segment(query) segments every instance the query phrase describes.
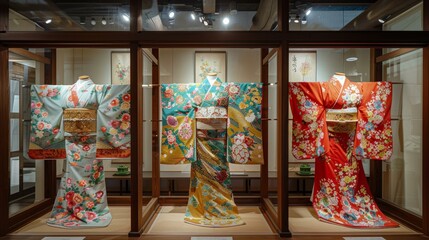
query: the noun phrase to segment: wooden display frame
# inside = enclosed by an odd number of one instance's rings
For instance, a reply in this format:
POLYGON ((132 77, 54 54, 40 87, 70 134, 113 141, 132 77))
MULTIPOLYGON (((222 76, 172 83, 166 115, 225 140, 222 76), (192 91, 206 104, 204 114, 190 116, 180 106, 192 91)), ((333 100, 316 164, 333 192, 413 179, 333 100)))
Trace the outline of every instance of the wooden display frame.
MULTIPOLYGON (((291 32, 288 28, 289 5, 282 0, 278 0, 279 12, 279 27, 281 31, 273 32, 142 32, 142 23, 137 19, 142 19, 142 1, 130 1, 131 17, 130 31, 126 32, 7 32, 9 1, 0 1, 0 96, 2 100, 0 106, 0 118, 5 130, 0 132, 0 138, 4 141, 0 146, 1 168, 1 189, 3 193, 9 192, 8 175, 9 163, 4 160, 9 158, 9 122, 9 115, 8 48, 35 48, 88 47, 100 47, 129 48, 131 53, 131 83, 132 95, 137 104, 131 104, 132 117, 137 120, 133 123, 132 142, 131 170, 133 179, 131 201, 132 218, 130 235, 135 236, 140 235, 145 224, 146 214, 151 212, 142 210, 142 172, 137 170, 142 168, 142 152, 141 148, 143 139, 139 133, 142 129, 140 122, 142 113, 142 99, 141 84, 142 48, 179 47, 201 47, 220 48, 235 47, 250 48, 255 47, 263 49, 272 48, 278 48, 279 70, 279 83, 278 88, 281 93, 278 98, 279 130, 279 136, 287 136, 288 102, 287 96, 288 88, 288 49, 302 47, 366 47, 372 48, 395 47, 405 47, 410 48, 423 47, 423 83, 423 108, 427 109, 429 105, 429 38, 428 32, 408 31, 405 38, 403 32, 374 32, 370 31, 348 32, 344 31, 334 32, 291 32)), ((262 198, 262 207, 268 214, 273 221, 280 236, 291 236, 288 225, 288 176, 287 165, 281 163, 288 162, 287 141, 278 141, 278 158, 279 176, 278 180, 279 210, 275 211, 266 198, 262 198)), ((4 235, 24 225, 51 207, 55 196, 55 167, 53 162, 45 165, 46 182, 49 186, 45 194, 48 200, 9 219, 7 208, 0 208, 0 220, 4 223, 0 227, 0 235, 4 235)), ((415 227, 429 236, 429 163, 424 160, 422 169, 423 175, 423 211, 422 222, 415 227)), ((429 112, 424 110, 423 123, 423 136, 429 136, 429 112)), ((52 63, 50 71, 51 75, 46 83, 54 84, 55 68, 55 52, 50 57, 52 63)), ((429 32, 429 4, 424 4, 424 29, 429 32)), ((158 198, 157 191, 152 192, 152 209, 156 209, 158 198)), ((423 160, 429 159, 429 148, 423 148, 423 160)), ((406 222, 414 221, 409 216, 403 215, 399 219, 406 222)), ((1 198, 0 203, 3 207, 8 205, 8 198, 1 198)), ((378 193, 379 182, 375 181, 372 184, 378 193)), ((392 204, 386 203, 386 208, 394 209, 392 204)), ((424 137, 423 143, 427 147, 428 138, 424 137)), ((376 68, 373 74, 379 74, 376 68)), ((379 55, 375 53, 373 59, 379 55)))

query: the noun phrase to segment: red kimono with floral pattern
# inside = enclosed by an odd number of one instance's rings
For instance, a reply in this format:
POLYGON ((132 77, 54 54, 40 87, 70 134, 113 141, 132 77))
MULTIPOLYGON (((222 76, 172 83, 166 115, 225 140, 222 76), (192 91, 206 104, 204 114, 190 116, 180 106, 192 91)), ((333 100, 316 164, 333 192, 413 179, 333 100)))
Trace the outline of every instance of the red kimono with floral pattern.
POLYGON ((378 160, 384 160, 389 159, 392 153, 392 134, 390 118, 390 111, 392 96, 392 88, 389 82, 372 82, 360 83, 350 82, 347 78, 343 84, 335 78, 331 78, 328 82, 314 82, 290 83, 289 88, 290 103, 293 116, 292 153, 298 159, 316 159, 314 192, 312 200, 314 208, 321 220, 351 227, 368 228, 397 227, 398 224, 386 217, 378 208, 370 192, 362 165, 362 158, 378 160))

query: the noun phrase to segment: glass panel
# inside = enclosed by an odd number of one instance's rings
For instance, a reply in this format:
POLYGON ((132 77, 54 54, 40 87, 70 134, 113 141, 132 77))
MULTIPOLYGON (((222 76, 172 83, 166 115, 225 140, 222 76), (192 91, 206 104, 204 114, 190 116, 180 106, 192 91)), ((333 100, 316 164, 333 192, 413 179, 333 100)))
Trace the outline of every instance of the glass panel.
POLYGON ((342 2, 340 1, 327 3, 318 1, 307 1, 289 0, 289 27, 291 31, 389 31, 393 30, 412 31, 422 31, 422 5, 421 1, 392 1, 388 0, 372 1, 356 1, 342 2))
POLYGON ((195 0, 187 1, 143 0, 143 29, 149 31, 245 31, 276 31, 278 26, 277 21, 277 0, 266 0, 262 1, 254 0, 239 1, 223 0, 219 0, 199 1, 195 0))
POLYGON ((278 199, 277 178, 278 180, 277 149, 277 90, 278 74, 277 69, 278 63, 277 52, 268 63, 268 83, 269 81, 268 91, 268 141, 266 149, 268 149, 268 158, 269 182, 268 191, 269 189, 269 199, 274 206, 277 207, 278 199))
POLYGON ((9 31, 128 31, 130 27, 130 16, 129 12, 130 4, 130 0, 121 0, 105 1, 91 0, 87 1, 59 0, 48 1, 28 0, 24 1, 18 0, 9 0, 10 7, 9 14, 9 31))
POLYGON ((20 149, 20 123, 19 119, 11 119, 10 122, 10 151, 12 152, 19 151, 20 149))
POLYGON ((422 50, 418 50, 383 62, 383 80, 393 82, 392 120, 392 124, 394 141, 393 155, 389 161, 383 162, 383 188, 382 197, 386 200, 421 216, 422 214, 422 194, 421 196, 422 182, 422 129, 423 119, 422 104, 423 98, 422 93, 423 85, 422 50))
MULTIPOLYGON (((37 162, 28 158, 27 151, 28 151, 30 126, 30 85, 44 79, 44 64, 40 63, 11 51, 9 54, 9 65, 11 100, 11 113, 10 128, 11 140, 10 138, 11 163, 10 173, 11 185, 9 211, 9 215, 13 215, 20 212, 31 205, 45 199, 44 172, 44 161, 37 162)), ((44 49, 23 49, 20 51, 28 51, 32 54, 43 56, 50 50, 44 49)))
MULTIPOLYGON (((152 146, 159 145, 159 139, 156 137, 159 136, 156 132, 153 132, 153 124, 160 124, 159 120, 159 116, 152 116, 152 104, 144 104, 143 109, 143 155, 144 153, 143 162, 143 177, 144 181, 143 186, 143 195, 146 197, 152 197, 152 162, 153 156, 159 156, 159 149, 154 151, 152 146)), ((159 90, 159 85, 153 86, 152 83, 152 62, 150 58, 144 53, 143 62, 143 102, 148 103, 153 102, 152 96, 152 92, 159 90)), ((144 49, 150 52, 151 52, 151 49, 144 49)))
POLYGON ((10 83, 10 112, 15 113, 19 113, 20 107, 20 100, 19 102, 20 95, 20 82, 18 81, 11 80, 10 83))

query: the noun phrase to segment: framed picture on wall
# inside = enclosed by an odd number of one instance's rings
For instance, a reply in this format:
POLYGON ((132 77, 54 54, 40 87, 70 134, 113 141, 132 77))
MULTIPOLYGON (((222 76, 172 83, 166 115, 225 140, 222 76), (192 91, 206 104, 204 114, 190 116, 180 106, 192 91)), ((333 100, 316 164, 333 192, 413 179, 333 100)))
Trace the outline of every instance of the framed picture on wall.
POLYGON ((211 51, 210 52, 196 51, 195 54, 195 82, 202 82, 206 77, 208 73, 217 73, 218 78, 225 82, 227 81, 226 76, 227 65, 226 58, 226 51, 219 51, 215 52, 211 51))
POLYGON ((111 55, 111 68, 112 84, 119 85, 130 84, 130 53, 128 52, 112 52, 111 55))
POLYGON ((317 81, 317 55, 316 51, 307 51, 303 52, 289 52, 289 82, 313 82, 317 81))

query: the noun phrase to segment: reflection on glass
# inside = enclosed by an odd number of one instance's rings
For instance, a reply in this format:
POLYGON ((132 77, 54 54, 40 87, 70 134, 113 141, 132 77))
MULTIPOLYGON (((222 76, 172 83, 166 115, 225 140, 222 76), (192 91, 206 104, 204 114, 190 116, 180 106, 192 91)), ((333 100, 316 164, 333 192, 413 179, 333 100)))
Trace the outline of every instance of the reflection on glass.
POLYGON ((390 160, 383 163, 383 191, 382 195, 384 199, 421 216, 422 214, 422 197, 421 193, 422 185, 422 132, 423 119, 422 104, 422 97, 423 81, 422 74, 423 70, 422 65, 422 50, 415 51, 383 62, 383 80, 394 82, 393 89, 392 112, 392 125, 394 141, 393 154, 390 160))
POLYGON ((19 119, 11 119, 10 122, 10 151, 12 152, 19 151, 20 149, 20 132, 19 119))
POLYGON ((277 163, 277 85, 278 80, 277 67, 278 63, 277 52, 270 60, 268 64, 268 80, 269 84, 268 89, 268 141, 266 149, 268 149, 268 159, 269 183, 268 187, 269 199, 272 204, 276 207, 277 205, 278 194, 277 183, 278 174, 277 163))
POLYGON ((18 81, 11 80, 10 83, 10 112, 14 113, 18 113, 20 108, 20 102, 19 100, 20 96, 20 92, 19 90, 20 86, 20 82, 18 81))
MULTIPOLYGON (((159 144, 159 140, 157 139, 158 133, 153 131, 153 124, 156 124, 159 117, 152 115, 152 108, 157 106, 153 104, 145 104, 143 107, 143 155, 144 153, 143 162, 143 195, 146 197, 152 197, 152 163, 153 157, 159 155, 159 150, 153 150, 153 147, 159 144)), ((158 90, 160 86, 152 86, 152 62, 150 58, 144 53, 143 62, 143 102, 152 102, 152 92, 158 90)), ((151 49, 146 49, 144 50, 151 53, 151 49)))
POLYGON ((12 31, 128 31, 130 24, 130 15, 129 11, 130 5, 130 0, 116 0, 107 2, 93 1, 75 1, 71 0, 61 1, 56 0, 50 1, 26 0, 28 1, 14 0, 9 0, 9 30, 12 31))
POLYGON ((423 30, 418 26, 422 26, 422 14, 420 0, 409 1, 395 0, 383 0, 368 2, 342 2, 340 1, 328 3, 317 1, 307 1, 289 0, 289 27, 291 31, 373 31, 406 30, 423 30), (406 19, 408 24, 404 25, 399 25, 386 27, 387 25, 397 21, 397 18, 406 19))
POLYGON ((218 31, 276 31, 278 26, 277 23, 277 0, 273 0, 255 1, 251 0, 239 1, 221 0, 215 1, 174 1, 174 2, 162 0, 143 0, 143 29, 150 31, 209 31, 213 30, 218 31))
POLYGON ((11 158, 10 159, 10 193, 11 195, 16 193, 19 192, 20 179, 19 172, 20 166, 19 161, 19 157, 13 157, 11 158))

